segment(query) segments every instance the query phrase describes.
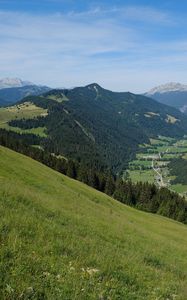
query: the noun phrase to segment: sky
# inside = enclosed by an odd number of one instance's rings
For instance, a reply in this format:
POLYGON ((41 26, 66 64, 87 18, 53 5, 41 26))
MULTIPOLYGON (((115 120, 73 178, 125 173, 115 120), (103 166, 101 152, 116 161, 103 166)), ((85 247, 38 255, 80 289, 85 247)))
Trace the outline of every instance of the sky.
POLYGON ((7 77, 16 77, 36 83, 53 87, 63 87, 70 88, 76 86, 81 86, 95 82, 108 89, 119 91, 130 91, 136 93, 143 93, 155 86, 169 82, 179 82, 187 85, 187 0, 165 0, 150 1, 142 0, 133 0, 129 1, 115 0, 102 1, 82 0, 0 0, 0 78, 7 77))

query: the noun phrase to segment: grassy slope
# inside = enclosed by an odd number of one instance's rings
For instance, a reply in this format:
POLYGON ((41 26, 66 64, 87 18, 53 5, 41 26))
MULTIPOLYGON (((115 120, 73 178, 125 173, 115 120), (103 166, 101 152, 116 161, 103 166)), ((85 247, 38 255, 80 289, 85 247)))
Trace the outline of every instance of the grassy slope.
POLYGON ((1 299, 121 299, 138 300, 145 299, 185 299, 187 278, 187 226, 160 216, 145 213, 120 204, 107 196, 90 188, 83 184, 70 179, 24 156, 0 146, 0 244, 0 287, 1 299))

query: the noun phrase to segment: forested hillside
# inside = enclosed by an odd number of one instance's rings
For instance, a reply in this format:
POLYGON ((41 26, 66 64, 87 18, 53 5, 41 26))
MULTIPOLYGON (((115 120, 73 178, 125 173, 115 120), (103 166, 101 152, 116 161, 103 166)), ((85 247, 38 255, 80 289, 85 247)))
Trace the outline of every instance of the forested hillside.
POLYGON ((176 137, 183 136, 187 131, 187 118, 181 113, 175 109, 161 104, 153 100, 146 97, 129 93, 118 93, 109 91, 102 88, 95 83, 85 87, 75 88, 71 90, 53 90, 40 97, 28 97, 22 100, 22 103, 26 101, 34 104, 48 110, 48 115, 44 117, 38 117, 31 120, 21 120, 15 119, 9 122, 9 125, 24 129, 41 127, 45 127, 47 138, 41 144, 44 148, 50 152, 62 155, 79 161, 83 160, 89 164, 102 166, 111 169, 116 173, 121 171, 127 166, 127 162, 135 156, 140 144, 149 142, 149 138, 161 135, 176 137))

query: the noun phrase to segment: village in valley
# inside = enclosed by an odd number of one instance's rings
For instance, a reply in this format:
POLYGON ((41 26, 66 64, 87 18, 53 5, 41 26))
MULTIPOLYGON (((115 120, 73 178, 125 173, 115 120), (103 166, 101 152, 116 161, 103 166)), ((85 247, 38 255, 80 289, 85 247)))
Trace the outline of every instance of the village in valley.
POLYGON ((141 177, 141 181, 145 182, 154 183, 159 187, 166 187, 172 190, 177 192, 186 197, 187 197, 187 186, 185 185, 172 183, 175 177, 170 174, 170 170, 169 166, 170 162, 174 159, 179 158, 187 159, 187 136, 184 136, 184 138, 179 140, 168 137, 158 136, 158 139, 150 139, 150 144, 146 144, 140 145, 139 152, 136 156, 136 159, 129 163, 129 168, 127 172, 125 172, 124 176, 130 179, 134 182, 138 182, 141 177))

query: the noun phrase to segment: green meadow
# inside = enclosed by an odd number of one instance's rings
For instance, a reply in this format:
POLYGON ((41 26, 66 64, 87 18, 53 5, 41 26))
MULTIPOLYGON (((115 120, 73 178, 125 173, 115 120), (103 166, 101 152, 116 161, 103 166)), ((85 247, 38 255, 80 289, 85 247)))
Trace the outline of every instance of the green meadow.
POLYGON ((154 181, 155 175, 153 170, 152 169, 150 170, 129 170, 128 172, 130 179, 134 182, 138 182, 140 181, 145 182, 154 183, 154 181))
POLYGON ((172 184, 172 189, 177 192, 181 194, 183 194, 183 192, 186 196, 187 194, 187 186, 186 185, 178 184, 174 184, 173 186, 172 184))
POLYGON ((85 300, 89 299, 160 300, 187 300, 187 229, 185 225, 163 217, 139 211, 124 205, 101 193, 81 183, 71 179, 31 159, 0 146, 0 244, 0 299, 76 299, 85 300))
POLYGON ((47 109, 44 109, 40 107, 38 107, 34 104, 30 102, 24 102, 26 103, 18 104, 13 106, 0 108, 0 128, 4 128, 4 129, 13 131, 19 133, 30 133, 38 135, 45 138, 46 134, 45 132, 46 128, 45 127, 41 127, 28 129, 23 129, 16 127, 10 126, 8 123, 9 121, 17 119, 32 119, 35 117, 42 116, 46 116, 47 114, 47 109))

